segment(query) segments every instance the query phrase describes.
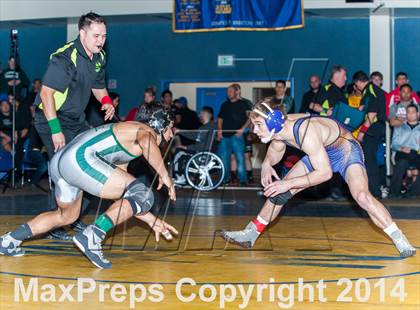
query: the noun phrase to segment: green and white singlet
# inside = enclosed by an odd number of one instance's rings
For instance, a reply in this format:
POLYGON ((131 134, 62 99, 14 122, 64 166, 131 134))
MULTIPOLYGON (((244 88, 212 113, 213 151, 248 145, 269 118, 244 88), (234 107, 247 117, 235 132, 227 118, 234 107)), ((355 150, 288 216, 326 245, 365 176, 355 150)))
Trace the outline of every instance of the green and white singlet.
POLYGON ((120 144, 113 131, 113 124, 107 124, 89 130, 80 134, 54 156, 51 161, 50 168, 51 176, 56 188, 56 197, 62 202, 71 202, 76 199, 81 190, 96 196, 100 196, 103 186, 116 168, 116 165, 127 163, 137 157, 129 152, 120 144))

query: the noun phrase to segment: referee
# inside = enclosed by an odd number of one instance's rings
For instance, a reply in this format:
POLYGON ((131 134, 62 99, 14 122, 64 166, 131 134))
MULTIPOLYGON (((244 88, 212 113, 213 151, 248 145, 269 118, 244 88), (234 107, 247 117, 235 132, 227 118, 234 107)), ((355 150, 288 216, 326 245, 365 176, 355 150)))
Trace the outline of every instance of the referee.
MULTIPOLYGON (((106 39, 106 23, 104 17, 91 12, 80 17, 78 25, 79 35, 76 40, 68 43, 52 54, 42 81, 42 87, 34 102, 36 107, 35 120, 35 127, 48 151, 49 160, 59 150, 74 139, 78 134, 88 129, 84 112, 89 100, 91 93, 101 102, 105 120, 111 119, 114 115, 115 110, 105 86, 105 69, 106 61, 103 49, 106 39)), ((49 234, 55 239, 68 239, 69 237, 64 230, 55 230, 49 234)), ((83 229, 85 225, 79 220, 72 225, 75 230, 83 229)), ((52 207, 56 209, 55 198, 52 207)))

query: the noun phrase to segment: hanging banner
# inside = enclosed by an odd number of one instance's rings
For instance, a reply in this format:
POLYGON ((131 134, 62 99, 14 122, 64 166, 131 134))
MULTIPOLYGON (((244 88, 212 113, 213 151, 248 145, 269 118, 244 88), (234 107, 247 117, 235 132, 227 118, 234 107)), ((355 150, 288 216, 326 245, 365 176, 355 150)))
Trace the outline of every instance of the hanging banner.
POLYGON ((173 6, 173 31, 178 33, 189 32, 220 31, 232 30, 241 31, 267 31, 300 28, 304 26, 303 0, 174 0, 173 6))

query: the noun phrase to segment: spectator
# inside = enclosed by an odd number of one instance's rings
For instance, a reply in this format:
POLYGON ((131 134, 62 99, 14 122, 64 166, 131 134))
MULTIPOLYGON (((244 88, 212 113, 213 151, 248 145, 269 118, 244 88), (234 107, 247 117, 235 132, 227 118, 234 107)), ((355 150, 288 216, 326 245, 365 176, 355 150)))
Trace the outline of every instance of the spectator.
POLYGON ((381 96, 385 96, 386 99, 388 95, 388 93, 387 92, 383 90, 382 85, 383 87, 383 77, 382 73, 378 71, 375 71, 371 73, 370 78, 371 83, 378 87, 377 90, 377 91, 381 93, 381 96))
POLYGON ((320 78, 316 75, 312 75, 309 80, 309 86, 310 88, 303 96, 300 109, 299 112, 302 113, 312 113, 319 114, 319 113, 313 110, 314 102, 316 102, 319 91, 321 87, 321 83, 320 78))
POLYGON ((0 80, 0 92, 7 93, 13 93, 13 84, 15 83, 16 96, 19 97, 27 95, 23 93, 24 88, 26 91, 29 85, 29 80, 26 74, 20 67, 16 62, 15 58, 12 56, 10 56, 8 62, 8 68, 1 73, 0 80))
POLYGON ((250 122, 247 114, 251 109, 247 100, 241 99, 240 95, 240 91, 236 84, 232 84, 227 89, 227 94, 228 100, 222 104, 218 117, 218 129, 217 138, 220 142, 218 152, 224 164, 226 173, 224 182, 228 183, 230 179, 230 158, 232 151, 236 158, 240 183, 243 185, 247 183, 247 179, 244 156, 245 146, 243 134, 245 129, 248 128, 250 122))
POLYGON ((348 103, 344 88, 347 79, 345 67, 339 65, 333 66, 330 75, 330 83, 321 88, 317 101, 313 106, 313 110, 325 116, 331 116, 334 106, 339 102, 348 103))
POLYGON ((24 151, 23 146, 24 148, 24 143, 28 136, 29 130, 31 126, 32 122, 32 118, 30 110, 28 105, 23 104, 22 99, 16 99, 15 130, 16 128, 15 141, 15 166, 18 178, 21 174, 21 171, 23 159, 24 151))
POLYGON ((38 187, 40 187, 39 183, 42 177, 48 170, 48 164, 46 152, 42 152, 43 144, 37 132, 34 127, 32 127, 29 134, 29 143, 28 158, 32 164, 36 169, 30 177, 29 179, 29 183, 38 187))
POLYGON ((201 125, 198 117, 195 111, 189 109, 188 105, 188 101, 186 97, 180 97, 174 101, 174 104, 176 108, 175 121, 176 127, 180 129, 189 130, 194 130, 196 129, 201 125))
MULTIPOLYGON (((404 72, 398 72, 396 75, 395 80, 396 84, 396 88, 389 93, 387 97, 386 104, 386 115, 389 119, 390 115, 390 111, 392 106, 399 103, 401 99, 400 94, 400 88, 401 86, 409 83, 408 75, 404 72)), ((415 92, 412 92, 412 99, 416 104, 420 104, 420 100, 419 98, 415 92)))
POLYGON ((24 101, 25 105, 29 107, 30 106, 34 103, 35 99, 41 88, 42 84, 41 85, 41 80, 37 78, 38 79, 34 79, 32 84, 32 88, 26 97, 24 101))
MULTIPOLYGON (((348 100, 344 89, 347 79, 346 68, 339 65, 337 65, 332 67, 330 74, 330 82, 322 87, 320 89, 318 95, 315 99, 316 101, 312 106, 312 110, 323 116, 331 116, 334 108, 339 102, 348 104, 348 100)), ((338 173, 335 173, 330 181, 330 195, 326 198, 329 200, 340 200, 344 199, 343 189, 344 185, 342 178, 338 173)))
POLYGON ((377 154, 378 148, 382 141, 385 135, 385 123, 386 119, 385 108, 385 94, 381 89, 369 81, 369 79, 365 72, 359 71, 353 75, 353 82, 360 91, 362 91, 362 100, 361 105, 367 106, 365 122, 361 125, 357 140, 361 142, 365 157, 366 168, 369 180, 369 189, 376 198, 381 198, 380 183, 380 172, 377 154))
POLYGON ((407 106, 407 122, 394 129, 391 147, 396 153, 395 164, 391 181, 391 196, 399 196, 401 193, 401 187, 403 178, 406 173, 413 175, 413 183, 415 183, 420 167, 420 141, 419 108, 417 104, 412 103, 407 106))
MULTIPOLYGON (((380 88, 380 90, 385 98, 387 98, 388 94, 387 92, 383 90, 382 85, 383 87, 383 75, 380 71, 375 71, 371 73, 370 77, 370 81, 375 85, 378 87, 378 92, 380 88)), ((380 179, 381 179, 380 183, 383 185, 381 187, 382 191, 382 198, 386 198, 388 194, 387 185, 386 179, 387 181, 385 163, 385 161, 383 166, 381 166, 380 172, 381 170, 381 175, 380 179)), ((352 133, 357 138, 358 133, 359 129, 358 129, 352 133)))
MULTIPOLYGON (((253 140, 255 136, 250 129, 251 129, 252 124, 250 123, 248 128, 245 129, 244 139, 245 141, 245 151, 244 155, 245 159, 245 166, 247 175, 247 179, 248 183, 254 183, 253 172, 252 163, 251 158, 253 154, 253 140)), ((235 84, 238 86, 239 90, 239 94, 241 97, 241 99, 247 101, 249 105, 249 108, 252 109, 253 103, 248 99, 242 97, 241 94, 241 88, 239 84, 235 84)), ((235 165, 236 163, 236 158, 235 160, 235 165)), ((235 171, 237 170, 236 168, 235 171)))
POLYGON ((12 152, 12 126, 13 126, 12 122, 11 107, 8 101, 4 97, 0 102, 0 133, 1 145, 4 150, 8 152, 12 152))
POLYGON ((175 152, 173 161, 175 164, 174 169, 175 183, 181 185, 186 183, 184 172, 186 162, 185 159, 190 158, 186 155, 202 151, 212 151, 214 147, 215 134, 217 127, 213 120, 213 108, 205 105, 200 112, 199 118, 202 124, 197 131, 183 131, 177 128, 174 128, 174 133, 181 135, 191 140, 195 141, 195 143, 186 146, 182 144, 175 152))
POLYGON ((277 80, 275 84, 275 94, 271 99, 274 105, 283 105, 286 113, 293 113, 294 109, 295 102, 293 97, 289 96, 286 94, 287 88, 286 81, 282 80, 277 80))
POLYGON ((383 75, 382 73, 378 71, 375 71, 371 73, 370 77, 370 81, 375 85, 380 88, 382 88, 383 84, 383 75))
POLYGON ((137 119, 142 119, 142 118, 145 114, 145 110, 147 106, 148 105, 154 103, 156 98, 156 91, 155 87, 151 86, 152 87, 147 87, 144 91, 144 93, 143 102, 137 107, 131 109, 127 115, 125 119, 127 121, 133 121, 137 119))
MULTIPOLYGON (((251 159, 252 155, 253 148, 252 144, 253 136, 254 134, 247 129, 251 128, 246 128, 244 133, 245 149, 244 158, 245 156, 245 166, 247 175, 247 179, 248 183, 254 183, 252 165, 251 159)), ((237 171, 237 165, 235 155, 231 153, 231 180, 234 185, 239 182, 237 171)), ((238 90, 240 98, 248 102, 250 108, 251 110, 253 105, 250 100, 242 97, 240 84, 235 83, 234 85, 238 90)))
MULTIPOLYGON (((352 83, 347 86, 348 102, 349 106, 357 109, 361 108, 361 104, 362 94, 360 90, 356 87, 354 83, 352 83)), ((359 128, 356 129, 352 131, 352 133, 355 138, 357 138, 359 132, 359 128)))
POLYGON ((28 183, 37 187, 44 191, 47 191, 41 187, 39 183, 42 177, 48 170, 48 156, 46 150, 40 137, 34 126, 35 108, 32 104, 29 108, 30 108, 31 124, 28 135, 29 143, 26 158, 36 170, 27 178, 28 183))
POLYGON ((354 83, 352 83, 348 85, 347 89, 348 99, 348 105, 354 108, 358 108, 361 106, 362 92, 356 87, 354 83))
POLYGON ((119 106, 121 98, 119 93, 114 92, 110 92, 109 95, 115 108, 115 114, 114 114, 118 119, 119 117, 119 106))
POLYGON ((389 118, 391 126, 396 127, 403 125, 406 121, 407 112, 406 108, 411 104, 417 104, 413 100, 412 92, 412 88, 409 84, 405 84, 400 86, 400 90, 399 103, 393 104, 390 108, 389 114, 389 118))
POLYGON ((171 110, 172 109, 173 101, 173 95, 171 91, 170 90, 166 90, 162 92, 161 97, 161 102, 163 105, 167 110, 171 110))

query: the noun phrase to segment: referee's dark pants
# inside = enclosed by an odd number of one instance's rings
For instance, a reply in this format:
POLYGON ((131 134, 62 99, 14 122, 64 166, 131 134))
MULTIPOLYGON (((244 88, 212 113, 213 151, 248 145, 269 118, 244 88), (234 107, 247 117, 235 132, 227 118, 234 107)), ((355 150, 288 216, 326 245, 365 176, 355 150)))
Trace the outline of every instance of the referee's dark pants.
MULTIPOLYGON (((60 115, 60 113, 57 113, 57 117, 59 118, 62 131, 65 137, 65 141, 66 145, 72 141, 77 135, 89 129, 87 122, 83 119, 73 119, 60 115)), ((51 160, 54 154, 54 145, 52 140, 51 131, 46 118, 42 110, 36 108, 35 119, 35 127, 44 145, 47 149, 49 160, 51 160)), ((51 211, 57 209, 57 205, 55 197, 54 188, 52 190, 52 197, 50 207, 51 211)))
MULTIPOLYGON (((43 113, 41 109, 37 109, 35 115, 35 127, 44 145, 47 149, 49 159, 50 161, 54 154, 54 145, 52 140, 51 131, 48 122, 43 113)), ((58 112, 58 118, 59 118, 62 131, 65 137, 65 141, 66 145, 70 142, 79 134, 89 129, 89 127, 84 119, 82 120, 68 118, 61 116, 58 112)))

